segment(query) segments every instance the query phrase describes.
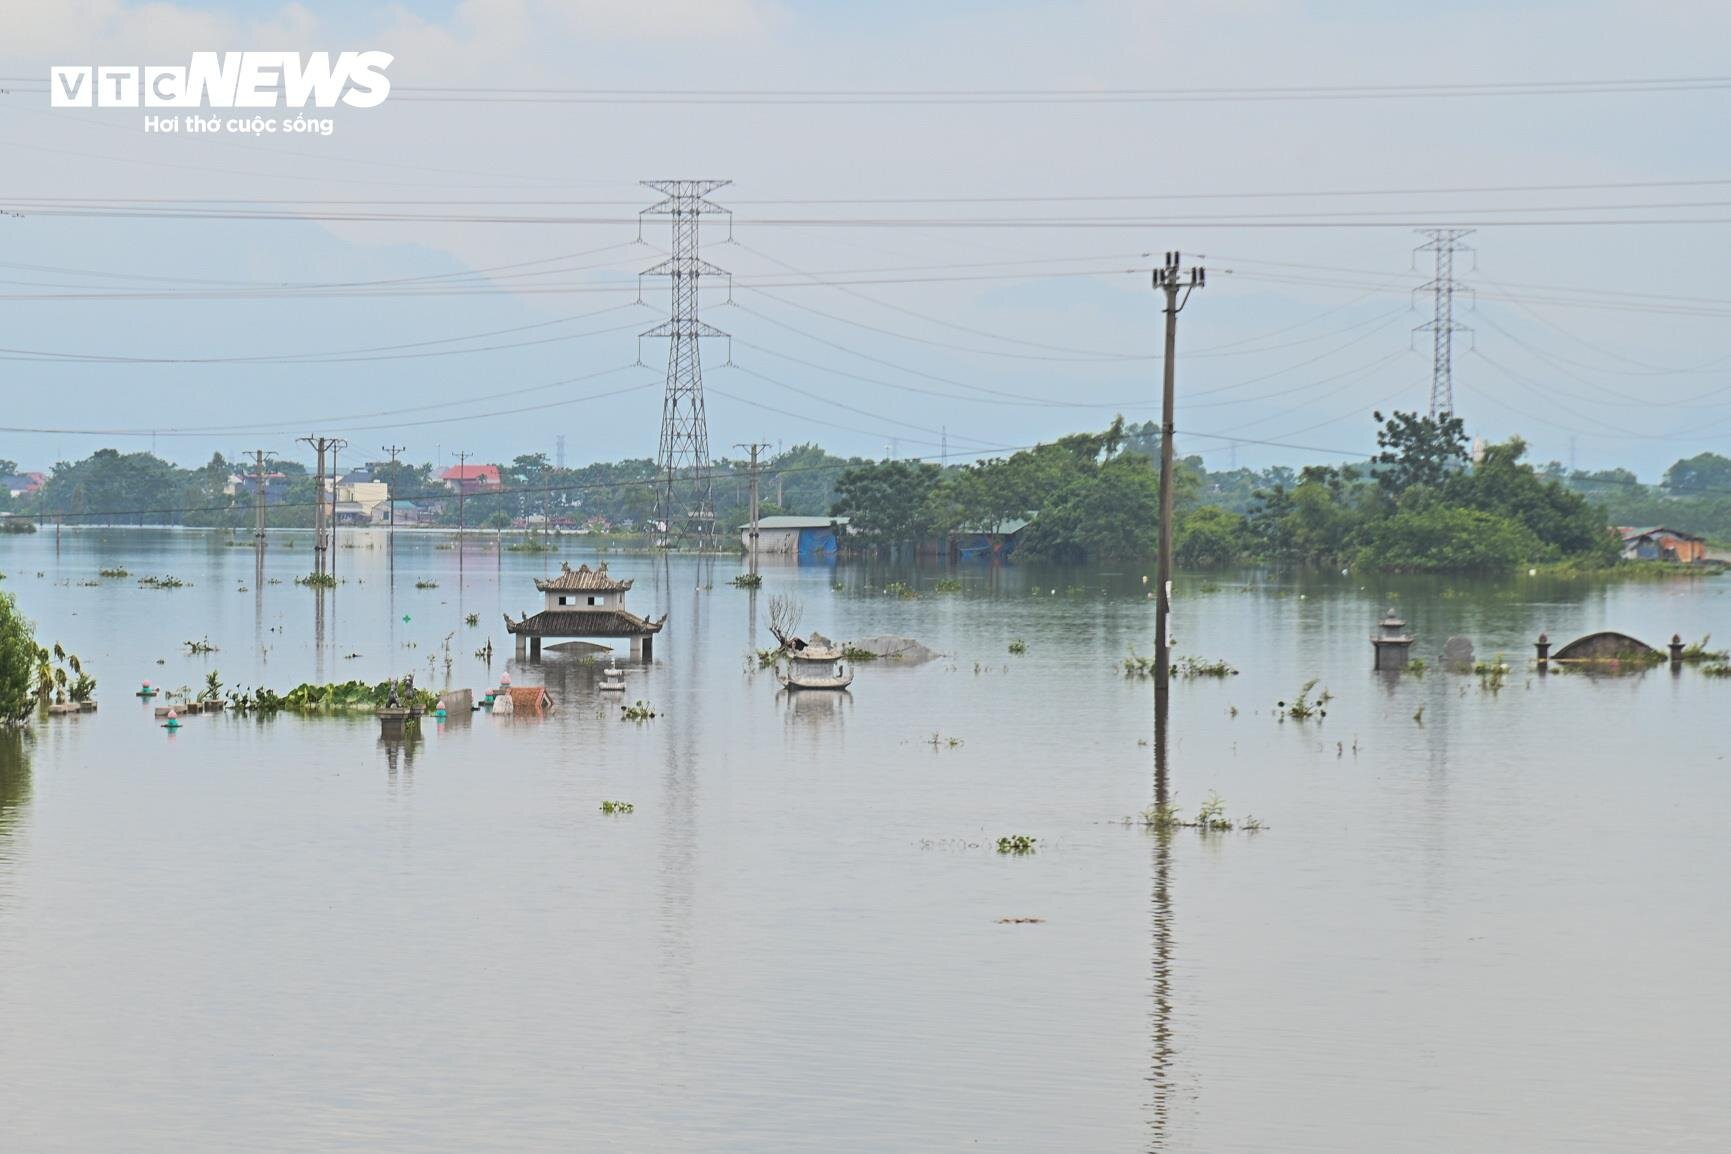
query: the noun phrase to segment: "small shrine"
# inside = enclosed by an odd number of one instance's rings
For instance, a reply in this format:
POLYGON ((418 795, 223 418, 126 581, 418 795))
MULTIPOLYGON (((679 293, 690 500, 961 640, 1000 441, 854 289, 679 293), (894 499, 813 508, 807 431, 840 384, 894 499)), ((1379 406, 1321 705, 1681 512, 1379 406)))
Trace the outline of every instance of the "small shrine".
POLYGON ((787 648, 788 670, 776 673, 778 680, 786 689, 846 690, 853 680, 853 672, 840 663, 845 653, 831 641, 815 633, 809 640, 795 638, 787 648))
POLYGON ((1378 671, 1400 671, 1406 669, 1410 661, 1409 654, 1415 638, 1405 632, 1406 623, 1391 608, 1378 625, 1379 632, 1371 637, 1375 653, 1373 668, 1378 671))
POLYGON ((604 561, 592 569, 586 563, 575 569, 562 563, 559 576, 534 582, 536 587, 544 596, 544 608, 534 615, 523 615, 516 621, 505 615, 506 630, 516 638, 516 659, 540 660, 542 638, 630 638, 632 659, 651 660, 653 653, 653 637, 662 630, 667 615, 651 621, 624 609, 623 598, 634 582, 611 578, 604 561))

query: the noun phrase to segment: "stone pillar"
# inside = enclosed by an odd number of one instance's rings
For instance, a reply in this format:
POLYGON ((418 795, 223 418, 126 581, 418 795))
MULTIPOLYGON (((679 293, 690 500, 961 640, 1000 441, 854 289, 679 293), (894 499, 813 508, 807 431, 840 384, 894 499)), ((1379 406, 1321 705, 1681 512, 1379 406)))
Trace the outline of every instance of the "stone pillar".
POLYGON ((539 662, 541 658, 541 644, 542 640, 539 636, 535 636, 530 639, 529 648, 529 657, 531 661, 539 662))
POLYGON ((1673 666, 1680 666, 1683 660, 1683 651, 1685 646, 1679 634, 1674 634, 1669 643, 1669 652, 1670 660, 1673 666))
POLYGON ((515 656, 518 661, 524 661, 526 654, 527 639, 525 634, 521 633, 514 634, 515 640, 515 656))
POLYGON ((1538 670, 1541 674, 1548 672, 1548 667, 1550 644, 1547 634, 1542 632, 1535 643, 1535 647, 1538 670))

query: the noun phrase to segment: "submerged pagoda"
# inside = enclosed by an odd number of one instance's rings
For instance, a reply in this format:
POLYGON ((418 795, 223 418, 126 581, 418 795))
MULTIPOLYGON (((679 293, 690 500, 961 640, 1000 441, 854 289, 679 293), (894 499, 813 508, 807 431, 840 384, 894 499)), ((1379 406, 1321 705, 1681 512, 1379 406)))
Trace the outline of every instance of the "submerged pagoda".
POLYGON ((516 638, 516 657, 539 660, 542 638, 630 638, 632 658, 650 660, 653 654, 653 636, 661 631, 667 615, 651 621, 623 608, 623 596, 634 582, 610 578, 604 561, 592 570, 586 563, 574 569, 563 562, 559 576, 534 582, 545 598, 543 610, 515 621, 505 614, 506 630, 516 638))

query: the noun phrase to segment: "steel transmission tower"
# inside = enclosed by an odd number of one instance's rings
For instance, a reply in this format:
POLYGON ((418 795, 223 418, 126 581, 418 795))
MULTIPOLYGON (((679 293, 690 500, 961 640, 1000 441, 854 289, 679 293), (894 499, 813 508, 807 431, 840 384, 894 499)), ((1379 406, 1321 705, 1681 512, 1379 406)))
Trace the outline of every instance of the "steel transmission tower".
POLYGON ((1472 251, 1460 241, 1474 230, 1435 228, 1418 230, 1420 234, 1431 238, 1414 252, 1433 252, 1435 256, 1435 277, 1414 291, 1431 293, 1433 300, 1433 320, 1415 330, 1433 333, 1433 374, 1429 415, 1433 420, 1452 415, 1455 411, 1452 387, 1452 339, 1455 332, 1468 331, 1467 327, 1453 320, 1453 299, 1456 291, 1464 291, 1466 287, 1454 279, 1454 256, 1459 251, 1472 251))
POLYGON ((704 276, 726 277, 728 272, 703 260, 699 254, 699 222, 704 215, 730 215, 730 211, 707 200, 707 195, 731 182, 723 180, 672 180, 641 182, 664 198, 639 214, 671 219, 671 256, 640 275, 669 277, 671 284, 670 318, 640 335, 669 339, 668 363, 657 465, 660 479, 656 514, 663 526, 662 546, 692 545, 708 551, 717 546, 705 405, 702 391, 700 339, 729 335, 699 319, 699 282, 704 276))

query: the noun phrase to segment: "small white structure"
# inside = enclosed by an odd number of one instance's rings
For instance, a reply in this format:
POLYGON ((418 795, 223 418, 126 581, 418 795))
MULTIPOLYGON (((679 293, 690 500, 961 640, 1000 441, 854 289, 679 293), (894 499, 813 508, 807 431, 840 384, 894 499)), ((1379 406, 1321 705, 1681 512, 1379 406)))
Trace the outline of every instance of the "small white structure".
POLYGON ((796 639, 788 655, 788 670, 777 672, 777 679, 786 689, 846 690, 853 680, 853 672, 841 663, 844 652, 822 636, 814 634, 809 642, 796 639))
POLYGON ((609 665, 603 669, 599 687, 600 692, 614 692, 623 693, 626 688, 624 671, 616 663, 610 661, 609 665))

